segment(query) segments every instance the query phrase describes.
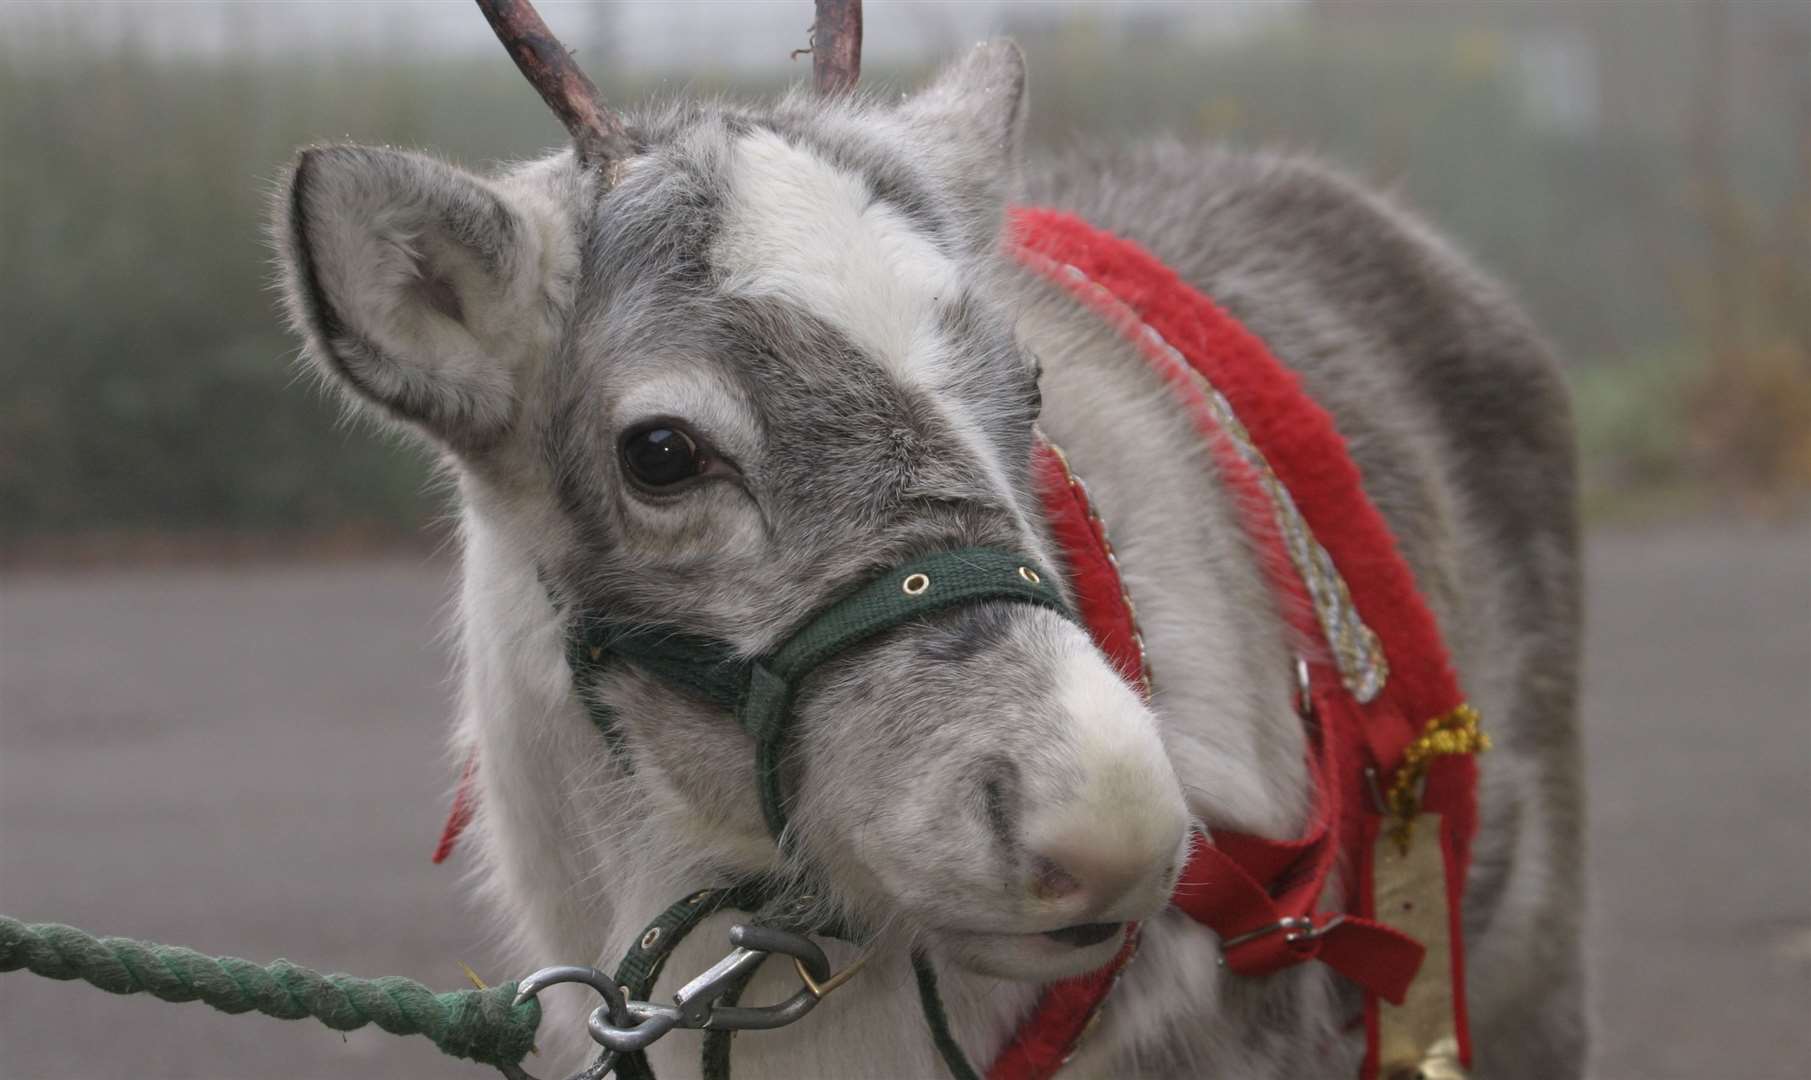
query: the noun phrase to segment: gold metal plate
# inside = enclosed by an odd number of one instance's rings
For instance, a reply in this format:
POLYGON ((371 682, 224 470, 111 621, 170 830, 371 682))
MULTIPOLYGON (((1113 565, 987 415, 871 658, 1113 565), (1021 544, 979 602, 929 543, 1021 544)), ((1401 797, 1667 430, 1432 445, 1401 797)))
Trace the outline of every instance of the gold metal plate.
POLYGON ((1400 1007, 1378 1000, 1378 1074, 1385 1080, 1465 1080, 1459 1061, 1451 981, 1452 948, 1439 814, 1420 814, 1414 819, 1406 852, 1399 844, 1395 829, 1381 828, 1373 847, 1376 918, 1423 943, 1427 954, 1400 1007))

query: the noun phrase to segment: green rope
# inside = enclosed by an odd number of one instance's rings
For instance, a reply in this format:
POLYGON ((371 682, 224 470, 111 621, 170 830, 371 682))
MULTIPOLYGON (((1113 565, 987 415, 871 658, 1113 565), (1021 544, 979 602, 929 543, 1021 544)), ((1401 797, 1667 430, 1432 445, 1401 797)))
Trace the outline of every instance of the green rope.
POLYGON ((190 950, 115 937, 99 938, 60 924, 28 924, 0 915, 0 972, 24 970, 53 979, 82 981, 115 994, 146 993, 169 1002, 200 1001, 230 1015, 252 1011, 281 1019, 315 1018, 332 1029, 346 1031, 373 1024, 394 1035, 425 1034, 446 1054, 490 1065, 515 1065, 530 1051, 541 1016, 537 1002, 512 1005, 517 984, 439 994, 414 981, 394 976, 368 980, 341 974, 323 975, 281 959, 265 967, 232 957, 213 958, 190 950))
POLYGON ((922 1010, 932 1035, 934 1045, 939 1052, 954 1080, 983 1080, 969 1062, 951 1030, 938 988, 935 971, 930 958, 922 952, 914 951, 911 959, 920 997, 922 1010))

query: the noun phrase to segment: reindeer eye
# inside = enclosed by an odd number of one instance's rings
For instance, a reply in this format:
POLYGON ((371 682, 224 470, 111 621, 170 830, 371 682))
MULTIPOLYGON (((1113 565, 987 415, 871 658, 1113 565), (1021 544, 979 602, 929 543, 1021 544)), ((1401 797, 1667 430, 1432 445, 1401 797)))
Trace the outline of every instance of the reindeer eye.
POLYGON ((621 453, 624 465, 632 479, 649 488, 663 488, 672 486, 704 473, 707 463, 707 457, 694 439, 684 431, 669 424, 657 423, 630 431, 621 442, 621 453))

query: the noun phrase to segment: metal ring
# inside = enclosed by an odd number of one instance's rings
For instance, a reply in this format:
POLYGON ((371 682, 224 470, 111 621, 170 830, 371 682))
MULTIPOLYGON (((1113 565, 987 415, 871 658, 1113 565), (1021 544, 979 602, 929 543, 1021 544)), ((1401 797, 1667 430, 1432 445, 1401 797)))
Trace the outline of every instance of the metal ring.
POLYGON ((1294 670, 1297 694, 1296 706, 1299 716, 1304 720, 1312 718, 1314 713, 1310 667, 1304 658, 1297 656, 1294 662, 1294 670))
POLYGON ((658 941, 660 937, 660 928, 656 926, 648 929, 640 940, 640 946, 643 951, 651 950, 658 941))
POLYGON ((1019 566, 1017 571, 1020 577, 1028 583, 1034 585, 1041 584, 1041 578, 1037 572, 1025 566, 1019 566))
MULTIPOLYGON (((558 983, 578 982, 592 987, 605 1001, 593 1013, 619 1017, 626 1022, 631 1018, 627 1008, 628 988, 616 985, 604 972, 585 966, 559 965, 540 969, 518 983, 518 992, 511 1004, 518 1005, 537 998, 541 991, 558 983)), ((570 1080, 599 1080, 613 1070, 619 1055, 614 1049, 605 1048, 590 1067, 573 1076, 570 1080)), ((499 1065, 507 1080, 536 1080, 533 1076, 516 1065, 499 1065)))
POLYGON ((914 573, 903 579, 902 590, 907 596, 918 596, 927 591, 931 583, 929 577, 923 573, 914 573))
POLYGON ((579 982, 589 986, 598 992, 612 1012, 620 1012, 625 1009, 627 994, 625 988, 620 988, 604 973, 594 968, 570 965, 560 965, 540 969, 518 983, 518 989, 513 1004, 519 1005, 526 1001, 537 998, 540 992, 548 986, 570 982, 579 982))
POLYGON ((594 1010, 587 1021, 587 1029, 593 1041, 619 1053, 633 1053, 645 1049, 680 1025, 682 1017, 677 1008, 638 1001, 633 1008, 628 1010, 628 1023, 620 1023, 608 1014, 607 1006, 601 1006, 594 1010))

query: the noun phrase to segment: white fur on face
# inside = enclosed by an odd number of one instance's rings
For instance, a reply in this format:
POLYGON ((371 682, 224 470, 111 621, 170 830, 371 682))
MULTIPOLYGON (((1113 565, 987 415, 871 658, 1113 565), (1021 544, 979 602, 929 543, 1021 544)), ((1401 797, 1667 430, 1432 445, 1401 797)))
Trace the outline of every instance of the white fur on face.
MULTIPOLYGON (((1040 793, 1024 824, 1026 845, 1036 851, 1051 843, 1083 843, 1113 862, 1136 853, 1149 865, 1152 879, 1164 879, 1167 871, 1184 853, 1189 818, 1183 795, 1153 715, 1099 653, 1078 636, 1069 659, 1059 666, 1054 698, 1064 720, 1060 733, 1060 760, 1054 767, 1026 774, 1035 789, 1057 778, 1062 787, 1040 793)), ((1167 879, 1156 892, 1159 906, 1169 893, 1167 879)))
POLYGON ((988 475, 996 492, 1011 492, 1011 483, 978 418, 964 414, 945 391, 961 378, 960 360, 940 329, 939 308, 955 301, 963 291, 962 268, 895 208, 876 196, 866 181, 769 131, 758 131, 741 137, 733 144, 731 180, 722 229, 712 254, 714 263, 724 274, 722 291, 741 296, 781 300, 828 322, 903 385, 925 390, 988 475))
POLYGON ((867 182, 766 130, 741 137, 734 145, 732 183, 722 231, 713 254, 716 265, 726 272, 724 291, 740 295, 780 299, 824 319, 907 384, 935 388, 948 355, 936 330, 938 301, 955 298, 961 286, 959 268, 891 206, 875 198, 867 182))

